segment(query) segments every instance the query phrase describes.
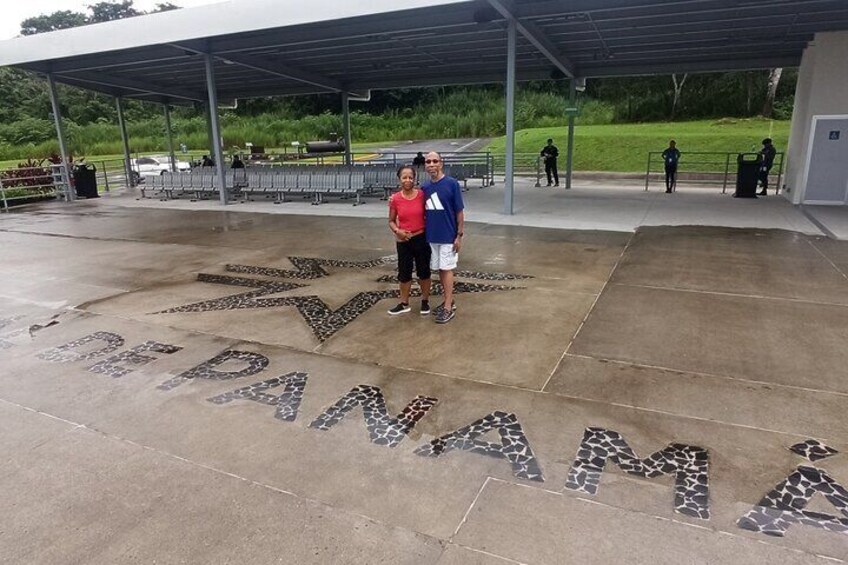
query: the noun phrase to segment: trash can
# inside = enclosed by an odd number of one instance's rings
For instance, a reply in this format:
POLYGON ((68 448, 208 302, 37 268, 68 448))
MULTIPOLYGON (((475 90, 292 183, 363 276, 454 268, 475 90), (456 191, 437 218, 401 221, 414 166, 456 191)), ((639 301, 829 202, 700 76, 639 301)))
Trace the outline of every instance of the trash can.
POLYGON ((756 193, 758 182, 759 172, 762 160, 761 154, 756 153, 739 153, 737 159, 737 168, 736 189, 733 197, 748 198, 757 198, 756 193))
POLYGON ((87 198, 95 198, 99 197, 97 190, 96 171, 96 167, 93 165, 82 164, 75 167, 73 173, 75 187, 77 196, 87 198))

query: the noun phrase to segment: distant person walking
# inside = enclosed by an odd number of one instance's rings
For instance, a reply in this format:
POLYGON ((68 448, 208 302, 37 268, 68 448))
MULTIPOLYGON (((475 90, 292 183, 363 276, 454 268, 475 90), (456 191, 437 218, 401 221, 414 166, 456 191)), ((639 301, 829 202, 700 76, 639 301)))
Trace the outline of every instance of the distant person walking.
POLYGON ((425 158, 422 152, 418 152, 416 156, 413 159, 412 163, 413 167, 424 167, 425 163, 425 158))
POLYGON ((201 167, 213 167, 215 166, 214 162, 208 155, 204 155, 202 158, 201 167))
POLYGON ((411 290, 413 266, 417 274, 422 296, 420 314, 425 315, 430 313, 429 301, 431 286, 431 249, 425 234, 425 207, 424 192, 416 187, 416 171, 414 167, 406 166, 400 168, 397 174, 401 190, 392 195, 389 201, 389 226, 395 236, 398 256, 398 278, 400 285, 400 303, 387 311, 391 316, 410 312, 409 299, 411 290))
POLYGON ((666 193, 672 193, 676 188, 676 183, 678 163, 681 153, 676 147, 676 142, 673 140, 669 140, 669 146, 662 152, 662 156, 664 163, 665 175, 666 193))
POLYGON ((426 220, 425 224, 426 236, 431 249, 431 270, 438 270, 444 296, 444 302, 434 310, 437 323, 443 324, 453 319, 456 308, 453 298, 454 284, 454 272, 456 268, 463 235, 464 223, 464 206, 461 193, 461 188, 457 180, 444 174, 442 157, 436 152, 429 152, 426 156, 425 165, 430 179, 422 184, 425 197, 426 220))
POLYGON ((547 186, 552 186, 552 179, 553 181, 553 186, 559 186, 557 166, 558 148, 553 143, 553 139, 549 138, 545 147, 541 150, 540 155, 544 161, 546 177, 547 177, 547 186))
POLYGON ((762 188, 758 195, 763 196, 767 195, 769 172, 773 166, 776 155, 776 149, 774 146, 771 138, 765 138, 762 142, 763 147, 759 153, 761 160, 758 178, 762 188))
POLYGON ((238 155, 234 155, 232 160, 231 167, 233 169, 244 169, 245 167, 244 163, 243 162, 238 155))

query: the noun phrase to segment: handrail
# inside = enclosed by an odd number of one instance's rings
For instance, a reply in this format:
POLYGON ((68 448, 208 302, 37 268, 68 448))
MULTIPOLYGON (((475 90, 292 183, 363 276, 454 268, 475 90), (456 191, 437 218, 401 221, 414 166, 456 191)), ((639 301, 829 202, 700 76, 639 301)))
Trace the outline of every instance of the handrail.
MULTIPOLYGON (((738 152, 681 152, 677 173, 679 179, 681 174, 710 176, 714 178, 690 178, 686 179, 687 184, 717 185, 722 184, 722 194, 726 193, 729 181, 732 177, 732 164, 736 159, 738 152)), ((660 174, 664 172, 662 156, 662 151, 651 151, 648 155, 645 177, 645 191, 648 191, 652 176, 660 174)), ((774 165, 768 177, 776 177, 775 194, 779 194, 785 160, 785 152, 776 153, 774 165)), ((654 176, 654 181, 658 177, 654 176)))

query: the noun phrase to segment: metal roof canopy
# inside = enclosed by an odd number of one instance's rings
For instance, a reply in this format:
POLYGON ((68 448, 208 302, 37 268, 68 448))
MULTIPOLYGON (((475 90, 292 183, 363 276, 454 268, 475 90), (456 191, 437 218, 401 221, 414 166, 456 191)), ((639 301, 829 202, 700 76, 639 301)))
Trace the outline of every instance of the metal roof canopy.
POLYGON ((816 32, 848 30, 848 3, 844 0, 391 0, 306 2, 270 0, 239 0, 81 27, 0 42, 0 64, 53 75, 56 81, 112 95, 173 104, 208 101, 205 54, 213 55, 218 98, 223 102, 240 98, 337 92, 357 96, 370 89, 504 82, 507 53, 507 20, 514 20, 517 28, 517 80, 571 77, 596 77, 772 68, 798 65, 804 48, 816 32))

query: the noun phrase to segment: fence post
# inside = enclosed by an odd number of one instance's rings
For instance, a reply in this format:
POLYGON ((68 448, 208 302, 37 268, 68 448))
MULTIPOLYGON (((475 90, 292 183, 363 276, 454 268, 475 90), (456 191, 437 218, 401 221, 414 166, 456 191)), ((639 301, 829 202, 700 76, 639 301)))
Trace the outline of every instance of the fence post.
POLYGON ((106 165, 106 161, 105 160, 101 162, 103 172, 104 180, 104 190, 107 192, 111 191, 110 190, 108 180, 108 174, 106 165))
POLYGON ((780 195, 781 185, 782 173, 784 162, 784 157, 785 153, 780 153, 780 161, 776 186, 776 190, 775 195, 780 195))
POLYGON ((535 187, 541 187, 540 179, 541 171, 540 173, 540 168, 541 156, 536 156, 536 178, 535 187))
POLYGON ((727 153, 726 156, 725 168, 723 184, 722 194, 726 194, 727 183, 730 167, 730 159, 731 153, 727 153))
POLYGON ((647 192, 649 189, 649 184, 651 169, 651 164, 652 152, 649 152, 648 155, 646 172, 645 191, 647 192))
POLYGON ((8 212, 8 203, 7 203, 5 191, 2 180, 2 177, 0 177, 0 198, 2 198, 4 212, 8 212))

